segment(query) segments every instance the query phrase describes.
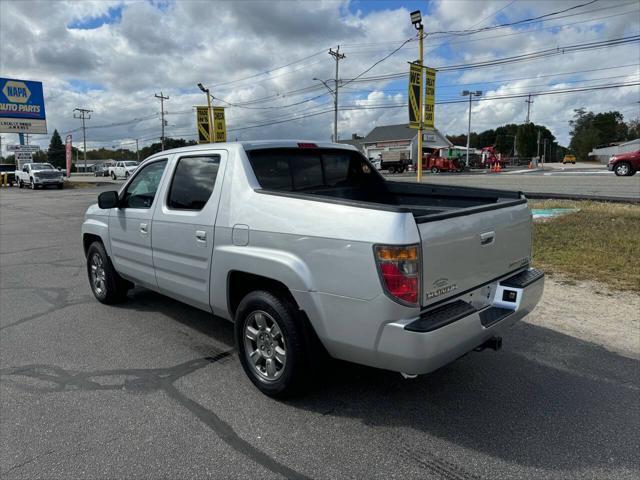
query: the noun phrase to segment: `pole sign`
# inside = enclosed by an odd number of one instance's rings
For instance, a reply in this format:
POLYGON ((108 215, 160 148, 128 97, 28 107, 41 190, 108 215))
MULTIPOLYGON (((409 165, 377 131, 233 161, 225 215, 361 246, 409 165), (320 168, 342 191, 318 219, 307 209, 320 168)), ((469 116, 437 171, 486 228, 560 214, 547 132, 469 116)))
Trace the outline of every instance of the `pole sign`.
POLYGON ((422 87, 423 83, 422 74, 423 69, 421 65, 417 63, 410 63, 410 70, 408 90, 409 124, 409 128, 420 129, 420 101, 422 94, 422 87))
POLYGON ((424 127, 427 129, 435 129, 435 92, 436 70, 432 68, 426 67, 425 69, 426 77, 425 102, 424 127))
POLYGON ((226 142, 226 133, 225 112, 224 107, 213 107, 213 118, 214 128, 215 142, 226 142))
POLYGON ((68 179, 70 177, 72 162, 72 135, 70 134, 66 136, 65 143, 66 170, 66 175, 68 179))
POLYGON ((197 127, 198 135, 198 142, 203 143, 226 142, 226 128, 224 107, 213 107, 213 128, 214 139, 210 139, 209 130, 209 125, 208 106, 196 106, 197 127))
POLYGON ((14 144, 10 145, 7 145, 7 150, 10 151, 29 151, 33 153, 39 151, 40 149, 41 148, 37 145, 23 145, 14 144))
POLYGON ((47 130, 42 82, 0 78, 0 133, 25 133, 46 134, 47 130))

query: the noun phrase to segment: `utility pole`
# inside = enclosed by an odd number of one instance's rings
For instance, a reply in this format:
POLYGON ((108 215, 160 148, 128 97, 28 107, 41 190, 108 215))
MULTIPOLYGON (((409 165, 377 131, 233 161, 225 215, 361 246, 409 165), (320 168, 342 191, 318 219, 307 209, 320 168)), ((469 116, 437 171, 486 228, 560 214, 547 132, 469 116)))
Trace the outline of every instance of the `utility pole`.
POLYGON ((529 104, 527 106, 527 114, 525 123, 527 124, 530 123, 530 114, 531 104, 535 103, 533 102, 535 101, 531 100, 531 94, 529 94, 527 100, 526 98, 525 103, 529 104))
POLYGON ((87 173, 87 168, 86 145, 86 130, 85 121, 91 118, 90 113, 93 111, 91 110, 79 108, 74 108, 74 112, 78 111, 78 114, 74 113, 74 118, 81 119, 82 123, 83 139, 84 161, 84 173, 87 173))
POLYGON ((339 61, 345 58, 345 55, 339 53, 340 47, 338 44, 336 51, 334 51, 330 48, 328 53, 335 58, 335 72, 334 95, 334 129, 333 142, 338 142, 338 93, 339 71, 339 61))
POLYGON ((540 148, 541 132, 539 128, 537 131, 537 159, 540 160, 540 148))
POLYGON ((548 138, 544 138, 544 142, 543 157, 543 162, 542 160, 543 167, 546 160, 547 146, 548 138))
POLYGON ((468 126, 468 130, 466 150, 466 159, 465 163, 467 168, 469 167, 469 157, 470 143, 471 123, 471 119, 472 99, 474 95, 478 97, 482 95, 482 91, 478 90, 479 91, 471 91, 465 90, 460 94, 463 96, 469 96, 469 103, 468 126))
POLYGON ((136 149, 137 159, 138 163, 140 161, 139 148, 139 139, 136 139, 136 149))
POLYGON ((154 96, 160 100, 161 104, 161 149, 164 150, 165 144, 164 146, 165 138, 165 122, 164 117, 165 113, 164 108, 164 100, 168 100, 169 98, 168 96, 164 96, 162 90, 160 94, 161 95, 155 94, 154 96))

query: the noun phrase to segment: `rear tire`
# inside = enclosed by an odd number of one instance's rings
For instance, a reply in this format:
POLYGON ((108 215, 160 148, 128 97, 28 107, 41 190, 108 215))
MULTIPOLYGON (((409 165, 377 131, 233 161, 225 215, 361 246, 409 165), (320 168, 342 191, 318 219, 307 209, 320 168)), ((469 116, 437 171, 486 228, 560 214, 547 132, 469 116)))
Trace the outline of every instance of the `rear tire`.
POLYGON ((395 172, 395 168, 393 167, 389 167, 388 170, 389 174, 394 174, 395 172))
POLYGON ((37 189, 36 188, 36 186, 33 178, 31 178, 30 181, 30 188, 33 190, 37 189))
POLYGON ((305 386, 305 377, 309 374, 307 352, 303 322, 299 315, 295 306, 286 297, 266 291, 259 290, 248 293, 240 302, 235 315, 235 340, 240 361, 245 372, 254 385, 264 394, 274 397, 285 397, 300 391, 305 386))
POLYGON ((21 180, 19 180, 18 186, 20 189, 24 188, 24 182, 21 180))
POLYGON ((125 171, 125 179, 128 179, 130 174, 129 174, 128 170, 126 173, 125 171))
POLYGON ((439 172, 439 169, 436 167, 432 167, 431 170, 432 174, 433 172, 434 174, 439 172))
POLYGON ((63 186, 63 184, 58 184, 57 187, 57 189, 63 189, 64 184, 63 186))
POLYGON ((112 172, 111 174, 112 180, 116 180, 117 178, 115 172, 112 172))
POLYGON ((125 301, 130 284, 125 280, 121 278, 115 270, 110 260, 102 243, 97 241, 91 244, 87 252, 87 273, 92 291, 97 300, 105 304, 113 304, 125 301))

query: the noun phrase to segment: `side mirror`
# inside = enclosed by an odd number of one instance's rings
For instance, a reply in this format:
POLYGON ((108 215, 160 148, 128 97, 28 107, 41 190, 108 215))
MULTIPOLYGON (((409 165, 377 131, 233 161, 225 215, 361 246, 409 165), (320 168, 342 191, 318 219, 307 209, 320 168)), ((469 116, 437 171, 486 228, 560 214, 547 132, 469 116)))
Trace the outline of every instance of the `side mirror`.
POLYGON ((114 208, 118 206, 119 199, 117 191, 108 191, 106 192, 102 192, 98 197, 98 205, 100 209, 109 209, 114 208))
POLYGON ((27 172, 28 174, 28 167, 23 167, 23 172, 27 172))

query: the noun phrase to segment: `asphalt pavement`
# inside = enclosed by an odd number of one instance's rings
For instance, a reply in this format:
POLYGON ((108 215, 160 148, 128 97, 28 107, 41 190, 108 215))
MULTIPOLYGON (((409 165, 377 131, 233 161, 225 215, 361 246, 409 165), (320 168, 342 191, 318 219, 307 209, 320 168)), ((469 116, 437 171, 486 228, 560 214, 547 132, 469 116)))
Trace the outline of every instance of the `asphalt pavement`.
POLYGON ((497 479, 529 478, 552 479, 636 479, 640 474, 640 388, 638 362, 569 336, 522 322, 507 332, 501 352, 472 353, 430 375, 406 381, 398 374, 336 362, 314 381, 315 386, 306 396, 282 402, 261 395, 244 375, 233 349, 231 324, 150 291, 134 288, 125 304, 105 307, 93 298, 87 280, 80 233, 83 212, 108 185, 93 188, 38 191, 12 189, 0 190, 0 479, 151 478, 238 478, 497 479))
MULTIPOLYGON (((630 177, 618 177, 612 172, 607 171, 605 167, 577 167, 572 165, 564 167, 555 165, 544 169, 529 170, 525 168, 512 168, 505 170, 501 173, 490 173, 484 170, 460 173, 438 173, 424 172, 423 177, 423 183, 452 185, 522 191, 527 194, 578 195, 599 198, 625 198, 640 202, 640 174, 630 177)), ((416 173, 395 174, 391 175, 384 173, 387 178, 398 181, 415 181, 416 173)))

